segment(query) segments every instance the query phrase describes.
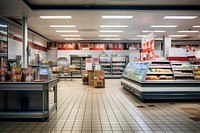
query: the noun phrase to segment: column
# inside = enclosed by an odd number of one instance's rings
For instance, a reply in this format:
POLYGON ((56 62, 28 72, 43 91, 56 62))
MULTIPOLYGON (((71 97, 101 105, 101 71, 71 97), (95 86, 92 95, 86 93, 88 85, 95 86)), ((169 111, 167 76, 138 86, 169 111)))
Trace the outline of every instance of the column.
POLYGON ((28 60, 27 62, 28 57, 27 52, 28 38, 28 32, 27 21, 27 17, 23 17, 22 20, 22 42, 23 40, 22 44, 23 42, 22 56, 23 54, 22 59, 23 63, 22 64, 22 68, 27 68, 28 60))
POLYGON ((171 48, 171 37, 163 37, 163 55, 166 60, 169 54, 169 48, 171 48))

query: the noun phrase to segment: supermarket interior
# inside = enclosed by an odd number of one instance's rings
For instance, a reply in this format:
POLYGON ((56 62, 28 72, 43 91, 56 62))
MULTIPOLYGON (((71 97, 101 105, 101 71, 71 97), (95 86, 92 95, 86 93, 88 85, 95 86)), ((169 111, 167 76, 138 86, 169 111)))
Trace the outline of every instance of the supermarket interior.
POLYGON ((196 133, 200 133, 200 10, 200 0, 165 1, 151 0, 152 1, 140 0, 81 0, 41 0, 0 0, 0 133, 74 133, 196 133))

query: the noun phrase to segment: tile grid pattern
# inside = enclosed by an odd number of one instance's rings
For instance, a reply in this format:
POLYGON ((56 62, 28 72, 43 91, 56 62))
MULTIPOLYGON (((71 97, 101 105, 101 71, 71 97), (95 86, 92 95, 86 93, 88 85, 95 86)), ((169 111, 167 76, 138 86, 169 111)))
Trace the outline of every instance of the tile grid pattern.
POLYGON ((56 113, 50 118, 49 122, 0 122, 0 133, 40 133, 38 132, 45 133, 90 133, 135 133, 200 133, 200 121, 194 121, 189 118, 193 116, 187 113, 179 108, 191 108, 200 109, 200 103, 144 103, 139 100, 130 94, 120 86, 120 80, 114 79, 106 79, 106 88, 94 88, 86 85, 82 85, 81 79, 73 79, 73 81, 63 81, 61 80, 58 84, 58 109, 56 113))

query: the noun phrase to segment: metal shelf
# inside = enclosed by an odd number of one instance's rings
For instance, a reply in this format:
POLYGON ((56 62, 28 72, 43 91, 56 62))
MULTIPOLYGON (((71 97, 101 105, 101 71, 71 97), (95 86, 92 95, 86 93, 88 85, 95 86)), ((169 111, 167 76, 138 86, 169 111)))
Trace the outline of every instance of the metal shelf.
POLYGON ((149 66, 149 68, 173 68, 170 66, 149 66))
POLYGON ((194 77, 194 75, 173 75, 176 77, 194 77))
POLYGON ((146 74, 161 74, 165 75, 170 74, 174 74, 171 72, 149 72, 146 74))

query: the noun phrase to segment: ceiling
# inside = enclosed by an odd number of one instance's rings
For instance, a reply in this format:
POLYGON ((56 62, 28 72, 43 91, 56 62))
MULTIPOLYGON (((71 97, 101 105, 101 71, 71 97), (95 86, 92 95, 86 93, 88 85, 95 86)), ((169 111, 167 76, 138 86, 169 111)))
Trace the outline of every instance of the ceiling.
POLYGON ((21 22, 21 16, 28 16, 28 28, 38 33, 52 41, 64 42, 66 37, 60 37, 61 34, 79 34, 82 40, 101 40, 106 39, 98 35, 107 35, 112 34, 120 36, 114 39, 120 38, 122 40, 130 40, 139 39, 135 37, 138 35, 146 35, 149 33, 144 33, 141 31, 148 30, 154 31, 157 30, 165 30, 165 33, 155 33, 157 39, 164 37, 162 36, 175 35, 187 35, 187 37, 181 38, 172 38, 177 40, 200 40, 200 32, 194 33, 179 33, 176 31, 183 30, 200 30, 200 28, 195 28, 191 26, 200 25, 200 0, 175 0, 171 1, 161 0, 97 0, 53 0, 5 0, 7 1, 0 0, 0 16, 2 16, 14 19, 19 22, 21 22), (162 18, 167 15, 169 16, 186 15, 199 16, 195 19, 189 20, 167 20, 162 18), (62 20, 52 20, 42 19, 38 16, 46 16, 72 16, 72 19, 62 20), (120 19, 102 19, 102 16, 112 16, 120 16, 124 15, 129 16, 133 16, 133 18, 128 20, 120 19), (101 28, 100 25, 128 25, 128 27, 120 28, 101 28), (76 25, 76 28, 51 28, 50 25, 76 25), (174 28, 152 28, 151 25, 178 25, 174 28), (125 31, 120 33, 100 33, 99 30, 120 30, 125 31), (78 33, 57 33, 56 30, 78 30, 78 33), (70 7, 73 7, 77 10, 72 10, 70 7))

